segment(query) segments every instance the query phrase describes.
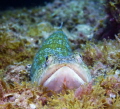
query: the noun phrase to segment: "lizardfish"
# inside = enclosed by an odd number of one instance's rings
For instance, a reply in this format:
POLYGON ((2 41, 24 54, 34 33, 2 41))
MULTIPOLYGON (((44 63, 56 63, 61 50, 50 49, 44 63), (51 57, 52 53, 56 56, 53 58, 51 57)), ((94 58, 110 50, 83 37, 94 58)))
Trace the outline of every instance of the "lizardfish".
POLYGON ((31 69, 30 75, 32 83, 33 82, 37 82, 37 84, 47 88, 50 90, 56 91, 59 92, 65 87, 69 89, 75 89, 79 87, 81 85, 87 82, 90 82, 91 80, 91 75, 89 70, 82 60, 81 55, 78 53, 73 53, 71 48, 67 37, 62 30, 63 29, 59 29, 51 35, 45 40, 36 54, 34 58, 33 63, 31 69))

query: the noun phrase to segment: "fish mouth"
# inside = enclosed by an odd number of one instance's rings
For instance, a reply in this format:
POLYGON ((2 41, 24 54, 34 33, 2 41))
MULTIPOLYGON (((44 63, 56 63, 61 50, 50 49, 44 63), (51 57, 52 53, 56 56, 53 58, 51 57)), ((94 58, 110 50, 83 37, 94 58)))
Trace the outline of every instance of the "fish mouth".
POLYGON ((90 81, 92 79, 89 76, 87 71, 83 68, 79 66, 70 64, 62 64, 52 67, 48 68, 44 74, 42 78, 41 80, 40 78, 39 84, 45 87, 49 90, 52 90, 58 92, 62 91, 64 88, 69 89, 75 89, 79 87, 81 85, 85 83, 90 81))

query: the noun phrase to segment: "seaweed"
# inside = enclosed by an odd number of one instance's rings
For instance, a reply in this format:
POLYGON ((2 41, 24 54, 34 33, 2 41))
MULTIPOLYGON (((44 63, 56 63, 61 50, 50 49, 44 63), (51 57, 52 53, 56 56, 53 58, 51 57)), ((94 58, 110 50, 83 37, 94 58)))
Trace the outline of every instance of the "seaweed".
POLYGON ((11 35, 6 32, 2 31, 0 33, 0 61, 1 59, 0 64, 0 69, 5 69, 6 66, 13 64, 18 63, 22 61, 26 61, 32 59, 33 55, 33 52, 30 51, 33 49, 28 49, 26 48, 23 40, 22 39, 20 40, 21 39, 18 40, 17 38, 11 37, 11 35))

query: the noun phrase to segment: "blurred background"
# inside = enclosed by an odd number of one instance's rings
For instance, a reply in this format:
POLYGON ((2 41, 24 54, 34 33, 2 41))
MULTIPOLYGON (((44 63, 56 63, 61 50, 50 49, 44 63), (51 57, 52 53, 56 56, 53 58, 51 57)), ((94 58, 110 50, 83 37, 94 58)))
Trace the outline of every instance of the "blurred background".
POLYGON ((52 0, 0 0, 0 9, 3 10, 4 9, 15 8, 28 7, 29 8, 34 6, 43 5, 44 5, 49 2, 54 1, 52 0))

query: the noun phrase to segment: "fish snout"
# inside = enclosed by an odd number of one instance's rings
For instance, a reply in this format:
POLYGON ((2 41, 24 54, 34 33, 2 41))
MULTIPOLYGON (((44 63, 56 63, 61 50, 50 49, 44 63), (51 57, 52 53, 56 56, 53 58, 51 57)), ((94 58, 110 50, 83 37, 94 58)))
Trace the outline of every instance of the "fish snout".
POLYGON ((85 72, 82 72, 82 74, 79 74, 79 72, 67 66, 62 66, 62 67, 55 71, 50 77, 45 80, 47 81, 44 81, 43 85, 45 88, 46 86, 48 90, 52 90, 58 92, 62 91, 64 88, 67 89, 74 89, 78 88, 78 87, 86 82, 90 82, 86 79, 89 78, 84 76, 86 76, 85 72))

